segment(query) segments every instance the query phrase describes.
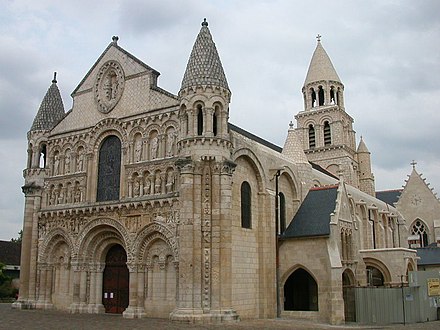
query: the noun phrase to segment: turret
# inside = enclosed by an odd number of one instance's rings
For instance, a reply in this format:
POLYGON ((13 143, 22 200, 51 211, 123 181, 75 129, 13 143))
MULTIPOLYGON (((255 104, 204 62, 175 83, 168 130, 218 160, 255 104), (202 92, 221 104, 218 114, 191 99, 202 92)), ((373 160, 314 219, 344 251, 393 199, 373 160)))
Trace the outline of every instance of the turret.
POLYGON ((371 158, 370 153, 362 137, 357 149, 357 155, 359 167, 358 166, 359 180, 359 189, 362 191, 375 197, 375 185, 374 176, 372 172, 371 165, 371 158))
POLYGON ((47 140, 49 133, 64 116, 65 115, 63 102, 57 85, 56 74, 54 72, 54 77, 51 84, 42 101, 29 132, 28 133, 28 159, 26 168, 29 169, 46 168, 48 156, 47 153, 47 140))
POLYGON ((229 158, 231 145, 228 129, 229 106, 231 95, 224 71, 215 45, 208 27, 206 19, 202 23, 202 27, 197 37, 190 56, 188 62, 179 93, 181 99, 180 108, 180 130, 178 146, 182 156, 194 156, 198 158, 202 156, 213 156, 220 159, 229 158))
POLYGON ((42 194, 45 178, 49 173, 47 166, 48 152, 47 143, 50 132, 65 115, 64 108, 60 93, 57 84, 55 72, 52 83, 44 97, 30 130, 28 133, 28 155, 27 166, 23 173, 25 180, 25 184, 22 188, 25 198, 25 206, 23 224, 23 232, 21 256, 20 284, 19 297, 14 306, 16 308, 34 308, 36 305, 37 292, 36 288, 37 254, 37 246, 35 245, 38 240, 38 213, 40 209, 42 201, 42 194))

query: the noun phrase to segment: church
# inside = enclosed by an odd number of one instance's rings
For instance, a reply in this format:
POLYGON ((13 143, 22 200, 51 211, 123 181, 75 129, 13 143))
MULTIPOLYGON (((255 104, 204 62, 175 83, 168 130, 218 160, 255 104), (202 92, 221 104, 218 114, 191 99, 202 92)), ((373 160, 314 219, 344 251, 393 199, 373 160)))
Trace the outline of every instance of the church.
POLYGON ((178 94, 167 91, 157 85, 160 73, 122 48, 116 35, 73 92, 73 107, 66 113, 55 75, 28 133, 28 153, 23 190, 25 198, 19 298, 13 307, 66 310, 72 313, 118 313, 127 318, 157 317, 186 322, 231 322, 252 318, 303 318, 336 324, 355 320, 354 297, 351 288, 362 286, 398 286, 409 271, 417 269, 416 250, 408 248, 409 225, 394 206, 376 197, 369 150, 362 138, 357 146, 353 122, 344 105, 344 86, 319 38, 301 91, 304 101, 303 110, 295 114, 296 124, 286 125, 286 140, 282 148, 228 122, 232 94, 206 19, 194 43, 178 94))

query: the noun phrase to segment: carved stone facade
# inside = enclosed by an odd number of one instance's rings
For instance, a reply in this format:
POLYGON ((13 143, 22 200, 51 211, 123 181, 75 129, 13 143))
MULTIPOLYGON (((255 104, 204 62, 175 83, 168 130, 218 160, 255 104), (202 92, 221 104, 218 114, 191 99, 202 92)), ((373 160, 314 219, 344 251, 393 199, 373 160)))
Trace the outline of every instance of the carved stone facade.
MULTIPOLYGON (((405 236, 405 226, 394 208, 337 179, 318 166, 309 163, 295 134, 290 134, 284 150, 229 123, 229 105, 231 95, 215 45, 205 20, 197 37, 178 96, 156 86, 159 73, 120 47, 116 36, 73 93, 73 108, 67 114, 60 108, 49 110, 63 118, 52 125, 44 125, 44 114, 38 115, 38 129, 31 129, 28 135, 29 145, 24 187, 25 199, 20 297, 14 306, 20 308, 55 308, 77 313, 123 312, 124 317, 169 317, 173 320, 189 322, 217 322, 236 321, 240 318, 268 318, 276 316, 276 256, 279 251, 281 309, 285 317, 307 317, 337 324, 344 321, 343 275, 350 279, 350 285, 366 285, 368 269, 374 266, 386 273, 386 285, 395 285, 394 279, 414 266, 414 251, 400 248, 398 229, 405 236), (330 228, 327 234, 310 237, 286 237, 277 245, 276 227, 288 230, 316 188, 335 192, 325 225, 330 228), (300 281, 310 280, 312 290, 306 298, 311 302, 295 310, 295 297, 290 288, 298 288, 297 273, 300 281), (275 226, 275 210, 282 226, 275 226), (372 235, 377 238, 372 246, 372 235)), ((328 97, 341 106, 343 85, 329 85, 328 97)), ((349 127, 349 135, 342 138, 355 141, 349 120, 338 132, 333 125, 333 134, 344 134, 349 127)), ((46 98, 58 97, 55 79, 46 98)), ((329 109, 336 115, 341 109, 329 109)), ((307 95, 305 104, 312 105, 307 95)))

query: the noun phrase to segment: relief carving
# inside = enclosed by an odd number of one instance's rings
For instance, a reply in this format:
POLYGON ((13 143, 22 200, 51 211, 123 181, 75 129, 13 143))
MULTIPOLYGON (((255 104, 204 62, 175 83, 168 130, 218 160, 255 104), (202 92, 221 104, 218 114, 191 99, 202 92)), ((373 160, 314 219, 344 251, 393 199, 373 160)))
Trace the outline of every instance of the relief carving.
POLYGON ((95 99, 97 103, 99 112, 108 113, 116 106, 122 95, 124 87, 125 79, 123 70, 121 66, 118 62, 114 61, 108 61, 100 69, 95 82, 94 91, 95 99))

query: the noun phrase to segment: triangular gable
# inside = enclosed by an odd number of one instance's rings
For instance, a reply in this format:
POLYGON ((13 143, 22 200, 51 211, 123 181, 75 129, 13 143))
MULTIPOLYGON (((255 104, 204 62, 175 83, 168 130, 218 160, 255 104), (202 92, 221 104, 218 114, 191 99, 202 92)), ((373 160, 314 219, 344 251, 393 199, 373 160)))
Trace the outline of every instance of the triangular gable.
POLYGON ((85 129, 95 126, 99 122, 108 118, 124 118, 138 115, 164 108, 176 108, 179 103, 177 96, 158 87, 157 80, 159 73, 120 47, 114 41, 108 46, 95 63, 72 94, 74 99, 73 107, 62 121, 53 129, 52 134, 57 134, 67 131, 85 129), (111 81, 113 73, 115 81, 111 81))
POLYGON ((148 71, 157 77, 161 74, 160 73, 143 62, 136 57, 131 54, 121 47, 117 45, 116 41, 112 41, 106 48, 93 65, 78 85, 72 93, 71 96, 73 97, 78 92, 84 90, 82 87, 87 80, 92 76, 95 77, 92 74, 99 66, 108 53, 113 48, 117 50, 135 63, 144 68, 145 69, 141 71, 148 71))
POLYGON ((339 185, 337 201, 335 211, 335 215, 333 218, 333 222, 335 223, 340 220, 343 220, 348 222, 352 222, 353 220, 352 215, 350 209, 350 202, 348 196, 348 194, 345 187, 345 183, 339 185))

